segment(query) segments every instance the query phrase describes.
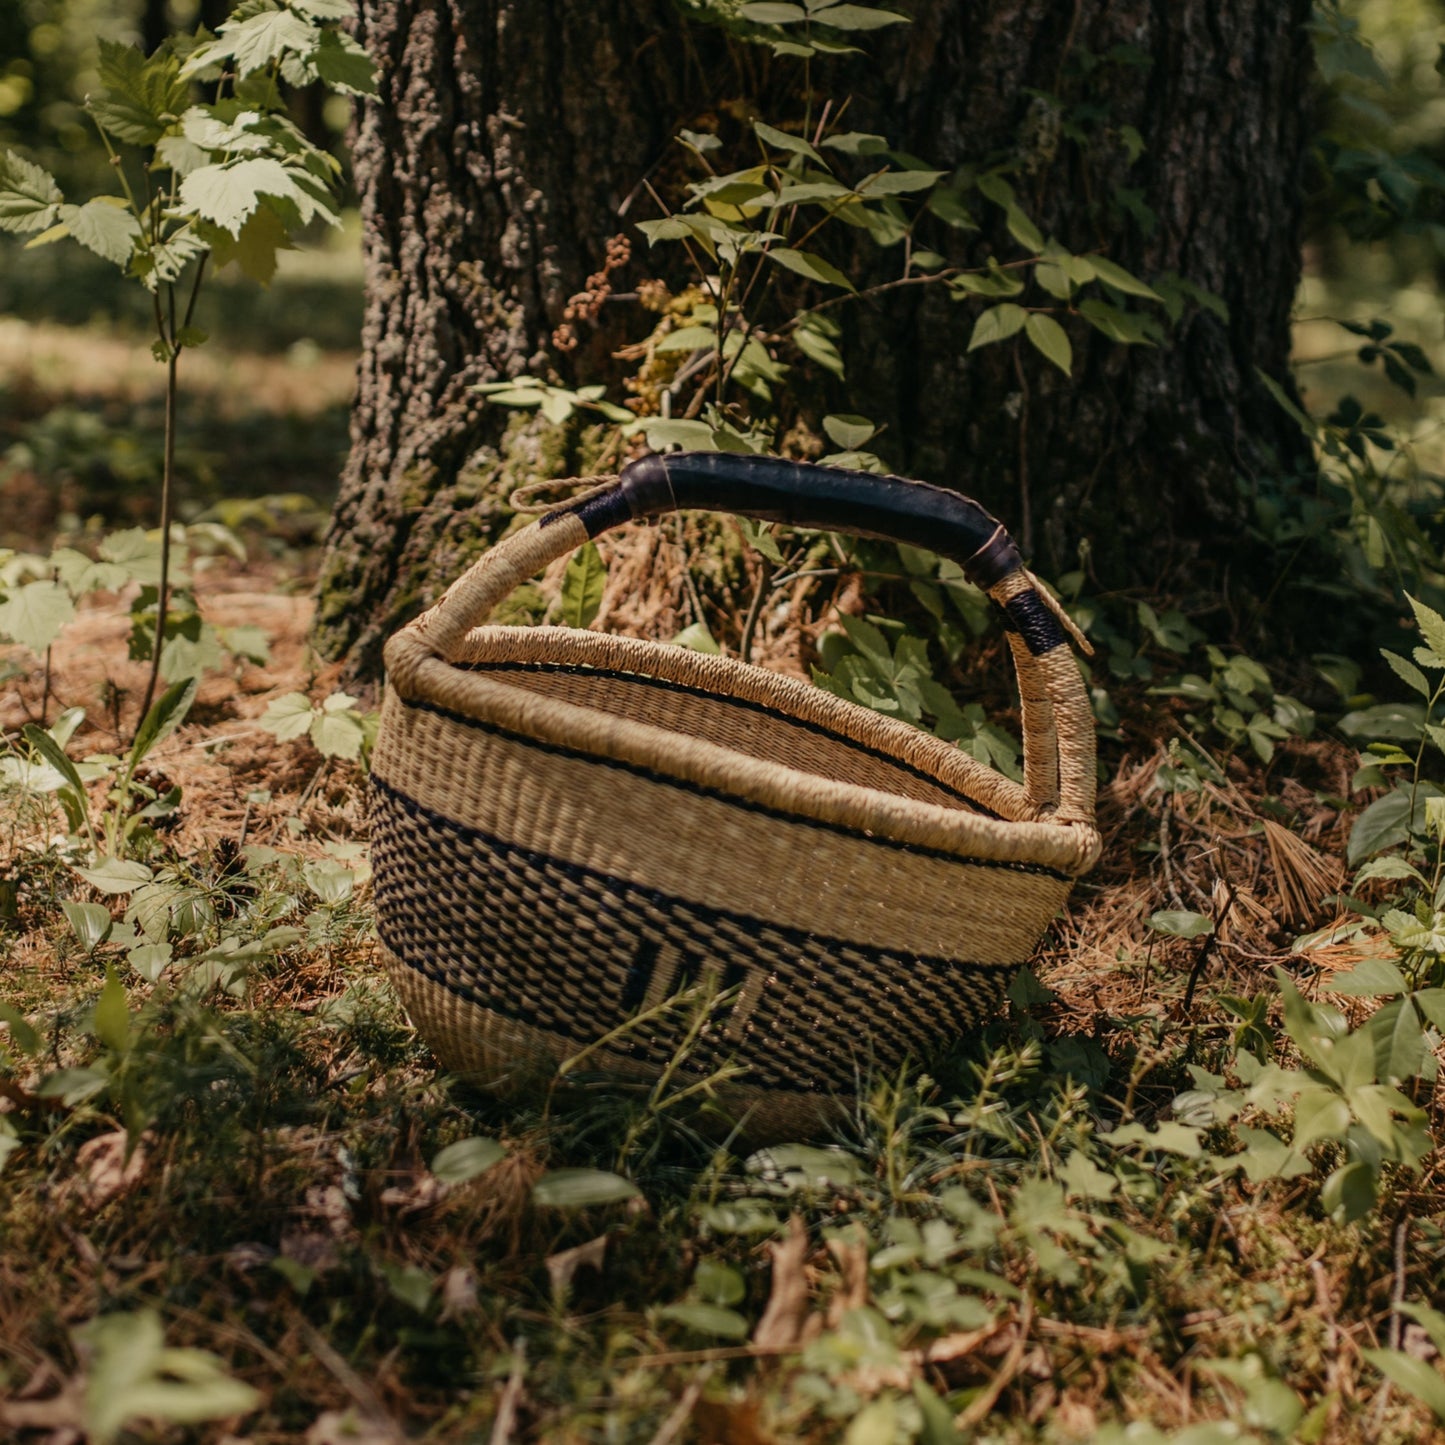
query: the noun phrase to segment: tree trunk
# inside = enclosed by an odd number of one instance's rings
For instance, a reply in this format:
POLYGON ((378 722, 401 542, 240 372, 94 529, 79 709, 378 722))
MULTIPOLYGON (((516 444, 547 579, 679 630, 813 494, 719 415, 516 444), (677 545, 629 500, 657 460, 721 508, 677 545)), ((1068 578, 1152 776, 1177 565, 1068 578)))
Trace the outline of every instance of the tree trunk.
MULTIPOLYGON (((1145 278, 1172 271, 1224 300, 1228 323, 1192 305, 1166 346, 1126 349, 1070 321, 1075 375, 1067 380, 1019 340, 968 354, 976 306, 952 303, 937 286, 893 292, 845 312, 850 389, 872 419, 887 422, 886 453, 899 470, 974 492, 1025 538, 1047 568, 1068 568, 1087 537, 1100 581, 1113 586, 1171 574, 1213 585, 1238 544, 1253 480, 1300 463, 1299 442, 1254 373, 1284 374, 1299 261, 1300 187, 1309 69, 1308 0, 935 0, 910 26, 865 37, 869 57, 813 76, 827 95, 853 94, 848 126, 876 130, 941 169, 1021 153, 1020 198, 1044 231, 1078 252, 1097 248, 1145 278), (1131 125, 1144 147, 1132 167, 1125 154, 1131 125), (1076 123, 1099 132, 1089 145, 1066 138, 1076 123)), ((361 0, 360 35, 380 64, 382 96, 361 108, 354 162, 363 206, 367 309, 353 439, 319 588, 318 645, 357 675, 376 675, 383 638, 431 600, 504 522, 508 487, 576 465, 564 433, 517 425, 469 391, 476 383, 530 371, 606 381, 616 332, 605 324, 570 358, 550 345, 567 300, 599 266, 608 238, 656 211, 644 196, 624 220, 618 210, 663 163, 676 130, 713 109, 739 115, 755 100, 770 121, 802 110, 774 92, 788 69, 685 20, 663 0, 361 0)), ((998 236, 967 237, 951 259, 977 259, 998 236)), ((897 265, 875 254, 858 265, 897 265)))
MULTIPOLYGON (((557 367, 549 342, 569 298, 601 264, 608 238, 626 229, 617 212, 670 144, 678 93, 690 80, 677 13, 663 0, 363 0, 358 35, 379 63, 380 97, 360 107, 353 161, 362 207, 367 308, 349 459, 332 523, 319 594, 317 638, 324 653, 346 657, 357 675, 377 675, 384 637, 436 596, 503 521, 505 491, 564 461, 522 443, 504 469, 501 443, 508 416, 470 391, 479 383, 557 367)), ((578 374, 600 373, 608 365, 605 327, 574 362, 578 374)))
POLYGON ((1020 148, 1026 177, 1015 188, 1041 230, 1077 252, 1097 249, 1144 278, 1172 272, 1220 298, 1229 321, 1193 304, 1163 347, 1125 349, 1078 320, 1066 323, 1074 348, 1073 376, 1066 379, 1022 338, 968 355, 970 322, 936 287, 864 316, 850 359, 874 411, 885 396, 910 472, 974 491, 1011 524, 1044 567, 1061 572, 1074 565, 1080 539, 1088 539, 1101 583, 1180 581, 1201 562, 1205 586, 1220 584, 1239 545, 1254 483, 1308 464, 1300 435, 1255 375, 1287 376, 1289 317, 1300 274, 1303 164, 1308 138, 1310 0, 1015 0, 1005 5, 955 3, 920 7, 916 23, 893 34, 873 74, 888 78, 867 118, 883 131, 898 116, 910 149, 939 166, 956 166, 1020 148), (1106 118, 1100 143, 1084 148, 1059 133, 1083 106, 1096 106, 1106 118), (1133 126, 1145 148, 1130 166, 1124 128, 1133 126))

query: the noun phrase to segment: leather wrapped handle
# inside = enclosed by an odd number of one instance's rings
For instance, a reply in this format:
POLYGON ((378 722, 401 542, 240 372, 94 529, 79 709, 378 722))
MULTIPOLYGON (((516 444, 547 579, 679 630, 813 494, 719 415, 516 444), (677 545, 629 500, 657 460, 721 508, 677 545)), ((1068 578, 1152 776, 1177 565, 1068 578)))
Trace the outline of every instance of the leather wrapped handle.
POLYGON ((975 501, 944 488, 895 476, 737 453, 685 452, 645 457, 625 467, 616 486, 543 518, 542 526, 563 515, 576 515, 592 537, 622 522, 654 517, 678 510, 717 511, 806 528, 829 530, 903 543, 930 550, 959 564, 971 582, 987 591, 1023 565, 1019 551, 1003 526, 975 501))
POLYGON ((902 478, 763 457, 718 453, 651 455, 629 465, 616 482, 569 505, 560 506, 490 549, 425 613, 387 643, 387 665, 393 681, 404 692, 413 685, 420 657, 451 660, 466 652, 466 638, 512 590, 556 560, 616 525, 685 508, 722 512, 891 540, 926 548, 957 562, 1006 614, 1020 687, 1025 763, 1024 792, 1039 816, 1093 826, 1095 788, 1093 712, 1056 606, 1044 600, 1005 529, 976 502, 942 488, 902 478))

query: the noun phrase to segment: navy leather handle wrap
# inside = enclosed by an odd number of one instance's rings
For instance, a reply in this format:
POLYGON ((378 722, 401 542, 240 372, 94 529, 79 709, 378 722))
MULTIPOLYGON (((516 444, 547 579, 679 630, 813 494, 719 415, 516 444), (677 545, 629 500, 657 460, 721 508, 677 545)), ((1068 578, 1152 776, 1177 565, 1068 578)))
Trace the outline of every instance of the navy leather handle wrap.
POLYGON ((644 457, 625 468, 617 485, 555 515, 575 514, 593 537, 621 522, 686 509, 720 511, 757 519, 901 542, 930 550, 960 564, 971 581, 986 590, 1023 565, 1019 552, 1001 524, 973 500, 944 488, 899 477, 735 453, 686 452, 644 457))

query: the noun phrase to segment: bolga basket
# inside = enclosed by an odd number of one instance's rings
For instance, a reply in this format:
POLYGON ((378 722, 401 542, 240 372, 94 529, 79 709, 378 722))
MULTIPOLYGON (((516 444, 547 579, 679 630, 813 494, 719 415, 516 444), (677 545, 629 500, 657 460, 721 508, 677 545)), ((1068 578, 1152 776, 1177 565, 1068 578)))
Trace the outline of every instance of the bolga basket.
POLYGON ((389 688, 373 758, 372 833, 378 929, 386 966, 413 1020, 444 1065, 502 1089, 587 1049, 587 1067, 653 1077, 677 1051, 687 1011, 655 1007, 692 982, 727 989, 680 1065, 693 1078, 739 1065, 723 1092, 754 1135, 804 1134, 831 1100, 848 1100, 863 1073, 931 1052, 1000 1011, 1009 980, 1100 849, 1094 819, 1095 760, 1092 712, 1056 607, 1026 570, 1005 530, 974 502, 942 488, 895 478, 741 455, 680 453, 635 461, 612 486, 550 512, 493 548, 426 613, 387 643, 389 688), (1021 786, 936 738, 800 681, 676 646, 562 628, 483 626, 496 604, 546 565, 616 524, 692 507, 906 542, 954 559, 1004 609, 1020 688, 1025 765, 1021 786))

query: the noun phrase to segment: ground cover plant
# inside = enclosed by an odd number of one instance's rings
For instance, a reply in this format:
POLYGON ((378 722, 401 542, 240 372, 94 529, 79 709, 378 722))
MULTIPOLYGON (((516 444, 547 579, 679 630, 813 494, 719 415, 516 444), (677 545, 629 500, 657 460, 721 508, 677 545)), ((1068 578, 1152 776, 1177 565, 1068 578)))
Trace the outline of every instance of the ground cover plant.
MULTIPOLYGON (((1440 1047, 1445 1021, 1445 674, 1431 354, 1374 307, 1317 283, 1299 343, 1332 382, 1274 388, 1315 449, 1317 489, 1261 486, 1254 521, 1297 550, 1279 585, 1345 600, 1363 621, 1313 656, 1268 651, 1268 612, 1231 628, 1175 596, 1096 592, 1086 564, 1050 579, 1092 645, 1105 857, 1012 988, 1010 1016, 920 1071, 864 1078, 858 1109, 825 1136, 755 1150, 682 1075, 628 1090, 577 1065, 550 1093, 502 1103, 437 1070, 377 969, 364 812, 374 704, 310 651, 312 558, 280 501, 234 500, 173 533, 152 508, 118 524, 20 536, 0 572, 0 1069, 0 1430, 19 1439, 296 1441, 1163 1442, 1416 1440, 1445 1425, 1440 1047), (129 642, 165 537, 184 551, 185 623, 158 656, 129 642)), ((837 239, 833 202, 860 208, 885 237, 917 215, 939 177, 838 128, 756 125, 749 174, 708 175, 714 152, 700 132, 684 138, 689 189, 637 239, 719 252, 694 289, 654 296, 628 394, 526 374, 474 394, 555 453, 613 466, 640 443, 770 447, 785 428, 817 454, 883 466, 890 445, 853 402, 800 439, 791 388, 811 363, 838 383, 829 308, 781 305, 766 276, 799 276, 815 303, 849 294, 849 280, 812 248, 837 239)), ((514 619, 618 626, 791 667, 843 696, 927 727, 1006 771, 1017 767, 1017 716, 996 624, 955 570, 918 550, 716 524, 691 533, 603 540, 522 592, 514 619)), ((1112 329, 1119 345, 1168 344, 1170 289, 1040 236, 1005 178, 976 196, 1017 248, 976 269, 907 264, 977 309, 982 347, 1024 343, 1062 376, 1072 362, 1046 321, 1112 329)), ((742 6, 738 24, 803 51, 891 23, 867 6, 742 6)), ((226 43, 282 44, 344 5, 247 5, 226 43)), ((68 456, 32 431, 23 463, 40 483, 64 484, 68 456)), ((1356 55, 1338 10, 1318 18, 1324 56, 1356 55)), ((1344 187, 1366 162, 1335 147, 1333 184, 1344 187)), ((1399 198, 1359 182, 1357 205, 1399 198)))

